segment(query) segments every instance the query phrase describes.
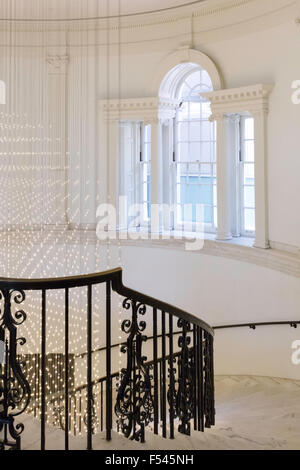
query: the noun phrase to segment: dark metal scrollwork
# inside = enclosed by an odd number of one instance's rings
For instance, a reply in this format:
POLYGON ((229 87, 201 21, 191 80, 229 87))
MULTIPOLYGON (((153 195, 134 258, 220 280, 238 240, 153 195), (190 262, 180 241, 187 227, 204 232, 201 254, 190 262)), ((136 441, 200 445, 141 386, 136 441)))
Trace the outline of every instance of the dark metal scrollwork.
POLYGON ((149 367, 145 366, 146 358, 142 353, 142 344, 147 340, 147 336, 142 335, 146 328, 146 322, 138 319, 138 315, 145 315, 146 311, 146 306, 126 298, 123 303, 123 308, 129 311, 132 307, 132 319, 127 319, 122 322, 122 331, 129 335, 126 344, 122 346, 121 351, 127 354, 127 367, 122 369, 116 402, 115 411, 118 418, 118 425, 125 437, 139 441, 144 442, 145 436, 145 428, 153 419, 153 400, 151 392, 151 377, 149 367))
POLYGON ((209 333, 205 332, 204 335, 204 372, 205 376, 204 387, 204 407, 205 423, 205 427, 208 428, 215 425, 215 416, 214 393, 214 378, 213 355, 213 337, 209 333))
MULTIPOLYGON (((95 402, 96 397, 93 393, 91 401, 91 411, 92 415, 91 419, 92 429, 92 434, 95 434, 97 429, 98 422, 97 417, 96 405, 95 402)), ((88 428, 88 412, 87 409, 84 415, 83 421, 87 428, 88 428)))
POLYGON ((195 401, 195 395, 194 391, 195 385, 195 370, 193 349, 189 348, 191 341, 189 334, 191 330, 191 326, 189 322, 179 319, 177 324, 179 328, 182 328, 182 333, 178 340, 178 344, 181 351, 178 360, 179 376, 178 381, 178 390, 176 396, 176 414, 179 419, 180 423, 178 427, 179 432, 186 435, 190 435, 191 429, 190 421, 194 415, 195 401))
POLYGON ((173 418, 177 418, 177 408, 176 410, 177 402, 177 397, 178 391, 176 387, 178 382, 175 378, 178 370, 177 357, 172 357, 174 358, 168 360, 168 371, 169 383, 167 395, 167 398, 170 409, 169 408, 170 414, 171 415, 172 413, 173 418))
POLYGON ((5 342, 5 363, 1 365, 0 386, 0 432, 4 430, 4 438, 0 443, 0 449, 10 448, 11 449, 20 449, 21 445, 21 435, 24 430, 24 425, 20 423, 15 425, 15 418, 23 413, 29 405, 31 393, 29 384, 25 377, 21 362, 17 358, 17 345, 23 346, 26 342, 26 338, 17 338, 17 328, 24 323, 26 319, 26 313, 22 310, 17 310, 15 313, 12 309, 12 303, 19 305, 23 303, 25 299, 25 295, 24 291, 4 290, 0 294, 0 300, 3 300, 3 305, 0 314, 0 340, 5 342))

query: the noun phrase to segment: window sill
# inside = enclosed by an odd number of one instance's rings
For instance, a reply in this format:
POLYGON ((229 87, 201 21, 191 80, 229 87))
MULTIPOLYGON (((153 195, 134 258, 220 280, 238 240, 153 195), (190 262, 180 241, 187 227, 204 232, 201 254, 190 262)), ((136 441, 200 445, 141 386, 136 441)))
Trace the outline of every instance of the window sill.
POLYGON ((182 233, 174 231, 168 239, 165 238, 167 233, 151 234, 142 229, 138 232, 134 231, 131 232, 123 231, 124 239, 121 235, 122 231, 119 232, 119 239, 111 242, 114 244, 119 244, 122 246, 145 248, 170 249, 184 251, 191 256, 204 255, 222 257, 252 264, 277 271, 296 277, 300 277, 300 257, 299 250, 295 252, 288 251, 271 248, 266 250, 254 247, 254 238, 243 237, 235 238, 225 241, 216 240, 216 234, 205 234, 204 243, 202 249, 191 251, 186 251, 186 243, 196 239, 196 233, 186 233, 182 237, 182 233), (140 238, 136 240, 130 238, 130 235, 136 235, 140 233, 140 238))
POLYGON ((152 241, 156 242, 158 241, 165 242, 166 246, 170 242, 178 242, 180 241, 184 243, 193 240, 199 240, 203 239, 205 244, 206 241, 211 241, 216 243, 234 245, 238 246, 253 247, 254 243, 254 237, 234 237, 229 240, 216 240, 216 233, 204 233, 191 232, 185 231, 184 233, 180 230, 164 231, 157 233, 149 232, 148 227, 141 227, 140 229, 134 230, 119 230, 118 233, 124 235, 124 238, 120 237, 123 241, 127 235, 129 241, 152 241), (139 239, 134 239, 139 233, 140 235, 139 239))

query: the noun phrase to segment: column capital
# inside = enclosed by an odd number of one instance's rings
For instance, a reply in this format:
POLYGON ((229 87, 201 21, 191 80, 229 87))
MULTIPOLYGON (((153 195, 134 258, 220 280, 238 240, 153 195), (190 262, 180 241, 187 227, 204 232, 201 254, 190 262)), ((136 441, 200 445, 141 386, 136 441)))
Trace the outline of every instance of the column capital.
POLYGON ((63 75, 67 73, 67 66, 69 61, 69 57, 66 55, 52 55, 48 54, 47 58, 46 56, 46 61, 48 65, 48 73, 51 74, 59 75, 63 75))
POLYGON ((216 112, 218 113, 212 113, 209 118, 209 120, 210 122, 219 121, 223 120, 225 116, 225 113, 221 112, 216 112))
POLYGON ((241 115, 237 113, 233 114, 228 114, 224 115, 225 119, 229 122, 234 123, 239 123, 241 119, 241 115))

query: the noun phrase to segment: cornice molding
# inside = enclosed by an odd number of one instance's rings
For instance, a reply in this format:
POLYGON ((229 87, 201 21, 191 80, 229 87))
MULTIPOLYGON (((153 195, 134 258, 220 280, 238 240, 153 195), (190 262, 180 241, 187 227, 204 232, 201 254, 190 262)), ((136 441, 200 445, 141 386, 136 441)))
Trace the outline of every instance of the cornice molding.
POLYGON ((126 28, 140 28, 162 24, 171 23, 194 16, 196 17, 207 16, 219 13, 223 11, 254 2, 255 0, 208 0, 201 2, 199 0, 199 5, 186 5, 175 7, 170 9, 118 17, 86 18, 41 20, 39 19, 29 19, 25 20, 17 18, 13 20, 5 19, 0 19, 0 30, 9 30, 12 28, 16 31, 40 32, 61 30, 72 31, 99 30, 116 30, 126 28))
POLYGON ((180 103, 178 101, 155 97, 153 98, 143 98, 123 99, 99 100, 99 104, 100 108, 104 114, 105 121, 128 120, 134 120, 153 121, 159 119, 171 119, 174 115, 180 103))
MULTIPOLYGON (((198 19, 214 16, 218 16, 237 8, 245 8, 249 5, 251 8, 251 15, 248 19, 258 17, 266 13, 253 12, 253 5, 257 4, 260 5, 265 2, 268 8, 268 0, 206 0, 195 4, 179 6, 169 9, 117 17, 87 18, 40 20, 30 19, 26 20, 18 19, 12 20, 4 19, 0 19, 0 31, 28 32, 63 31, 75 32, 86 31, 102 31, 135 30, 156 26, 175 23, 193 18, 198 19)), ((276 0, 280 2, 276 9, 285 8, 297 3, 297 0, 276 0)), ((274 10, 269 8, 270 12, 274 10)))
POLYGON ((245 112, 249 112, 253 114, 260 112, 268 112, 269 106, 269 97, 275 85, 267 84, 258 84, 245 87, 230 89, 219 90, 211 92, 200 93, 200 95, 211 103, 212 113, 211 120, 222 118, 224 115, 245 112))

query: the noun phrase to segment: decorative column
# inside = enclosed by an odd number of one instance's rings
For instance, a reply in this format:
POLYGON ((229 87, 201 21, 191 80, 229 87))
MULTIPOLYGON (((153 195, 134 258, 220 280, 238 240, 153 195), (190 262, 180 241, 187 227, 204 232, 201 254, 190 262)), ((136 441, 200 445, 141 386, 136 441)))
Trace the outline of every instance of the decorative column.
POLYGON ((163 230, 167 237, 169 236, 169 232, 174 229, 174 213, 170 210, 174 202, 174 194, 175 190, 174 188, 176 180, 176 175, 175 164, 172 165, 175 155, 175 147, 174 124, 174 118, 168 118, 163 122, 162 131, 162 162, 163 182, 162 195, 164 207, 168 208, 170 209, 163 212, 163 230))
POLYGON ((162 203, 162 186, 163 182, 162 175, 162 124, 161 119, 157 118, 150 121, 151 125, 151 232, 157 234, 161 233, 162 225, 162 216, 161 211, 158 212, 159 207, 162 203))
POLYGON ((228 147, 229 157, 230 187, 232 188, 230 196, 231 197, 230 204, 231 209, 232 207, 231 220, 231 226, 232 236, 236 238, 241 236, 240 217, 240 170, 239 166, 240 154, 240 124, 241 116, 238 114, 232 114, 228 116, 229 122, 229 126, 228 147))
POLYGON ((268 111, 267 107, 262 107, 264 108, 251 112, 254 118, 255 158, 255 213, 256 233, 254 247, 265 249, 270 248, 269 241, 269 232, 268 187, 268 173, 267 128, 268 111))
POLYGON ((230 122, 229 117, 221 113, 219 114, 212 115, 211 120, 216 121, 217 129, 217 194, 218 216, 217 240, 230 240, 232 236, 231 228, 232 224, 231 209, 231 198, 230 171, 231 161, 230 163, 231 155, 229 145, 230 139, 228 138, 229 134, 229 128, 230 122))
POLYGON ((69 195, 68 174, 67 141, 67 124, 66 120, 67 112, 66 106, 67 80, 67 73, 68 55, 47 55, 48 73, 48 133, 49 139, 48 150, 49 160, 47 165, 51 172, 49 176, 50 180, 49 185, 56 194, 49 194, 48 200, 47 204, 52 204, 49 208, 49 213, 50 219, 46 223, 63 225, 68 224, 68 199, 69 195), (58 194, 58 183, 60 191, 58 194))

